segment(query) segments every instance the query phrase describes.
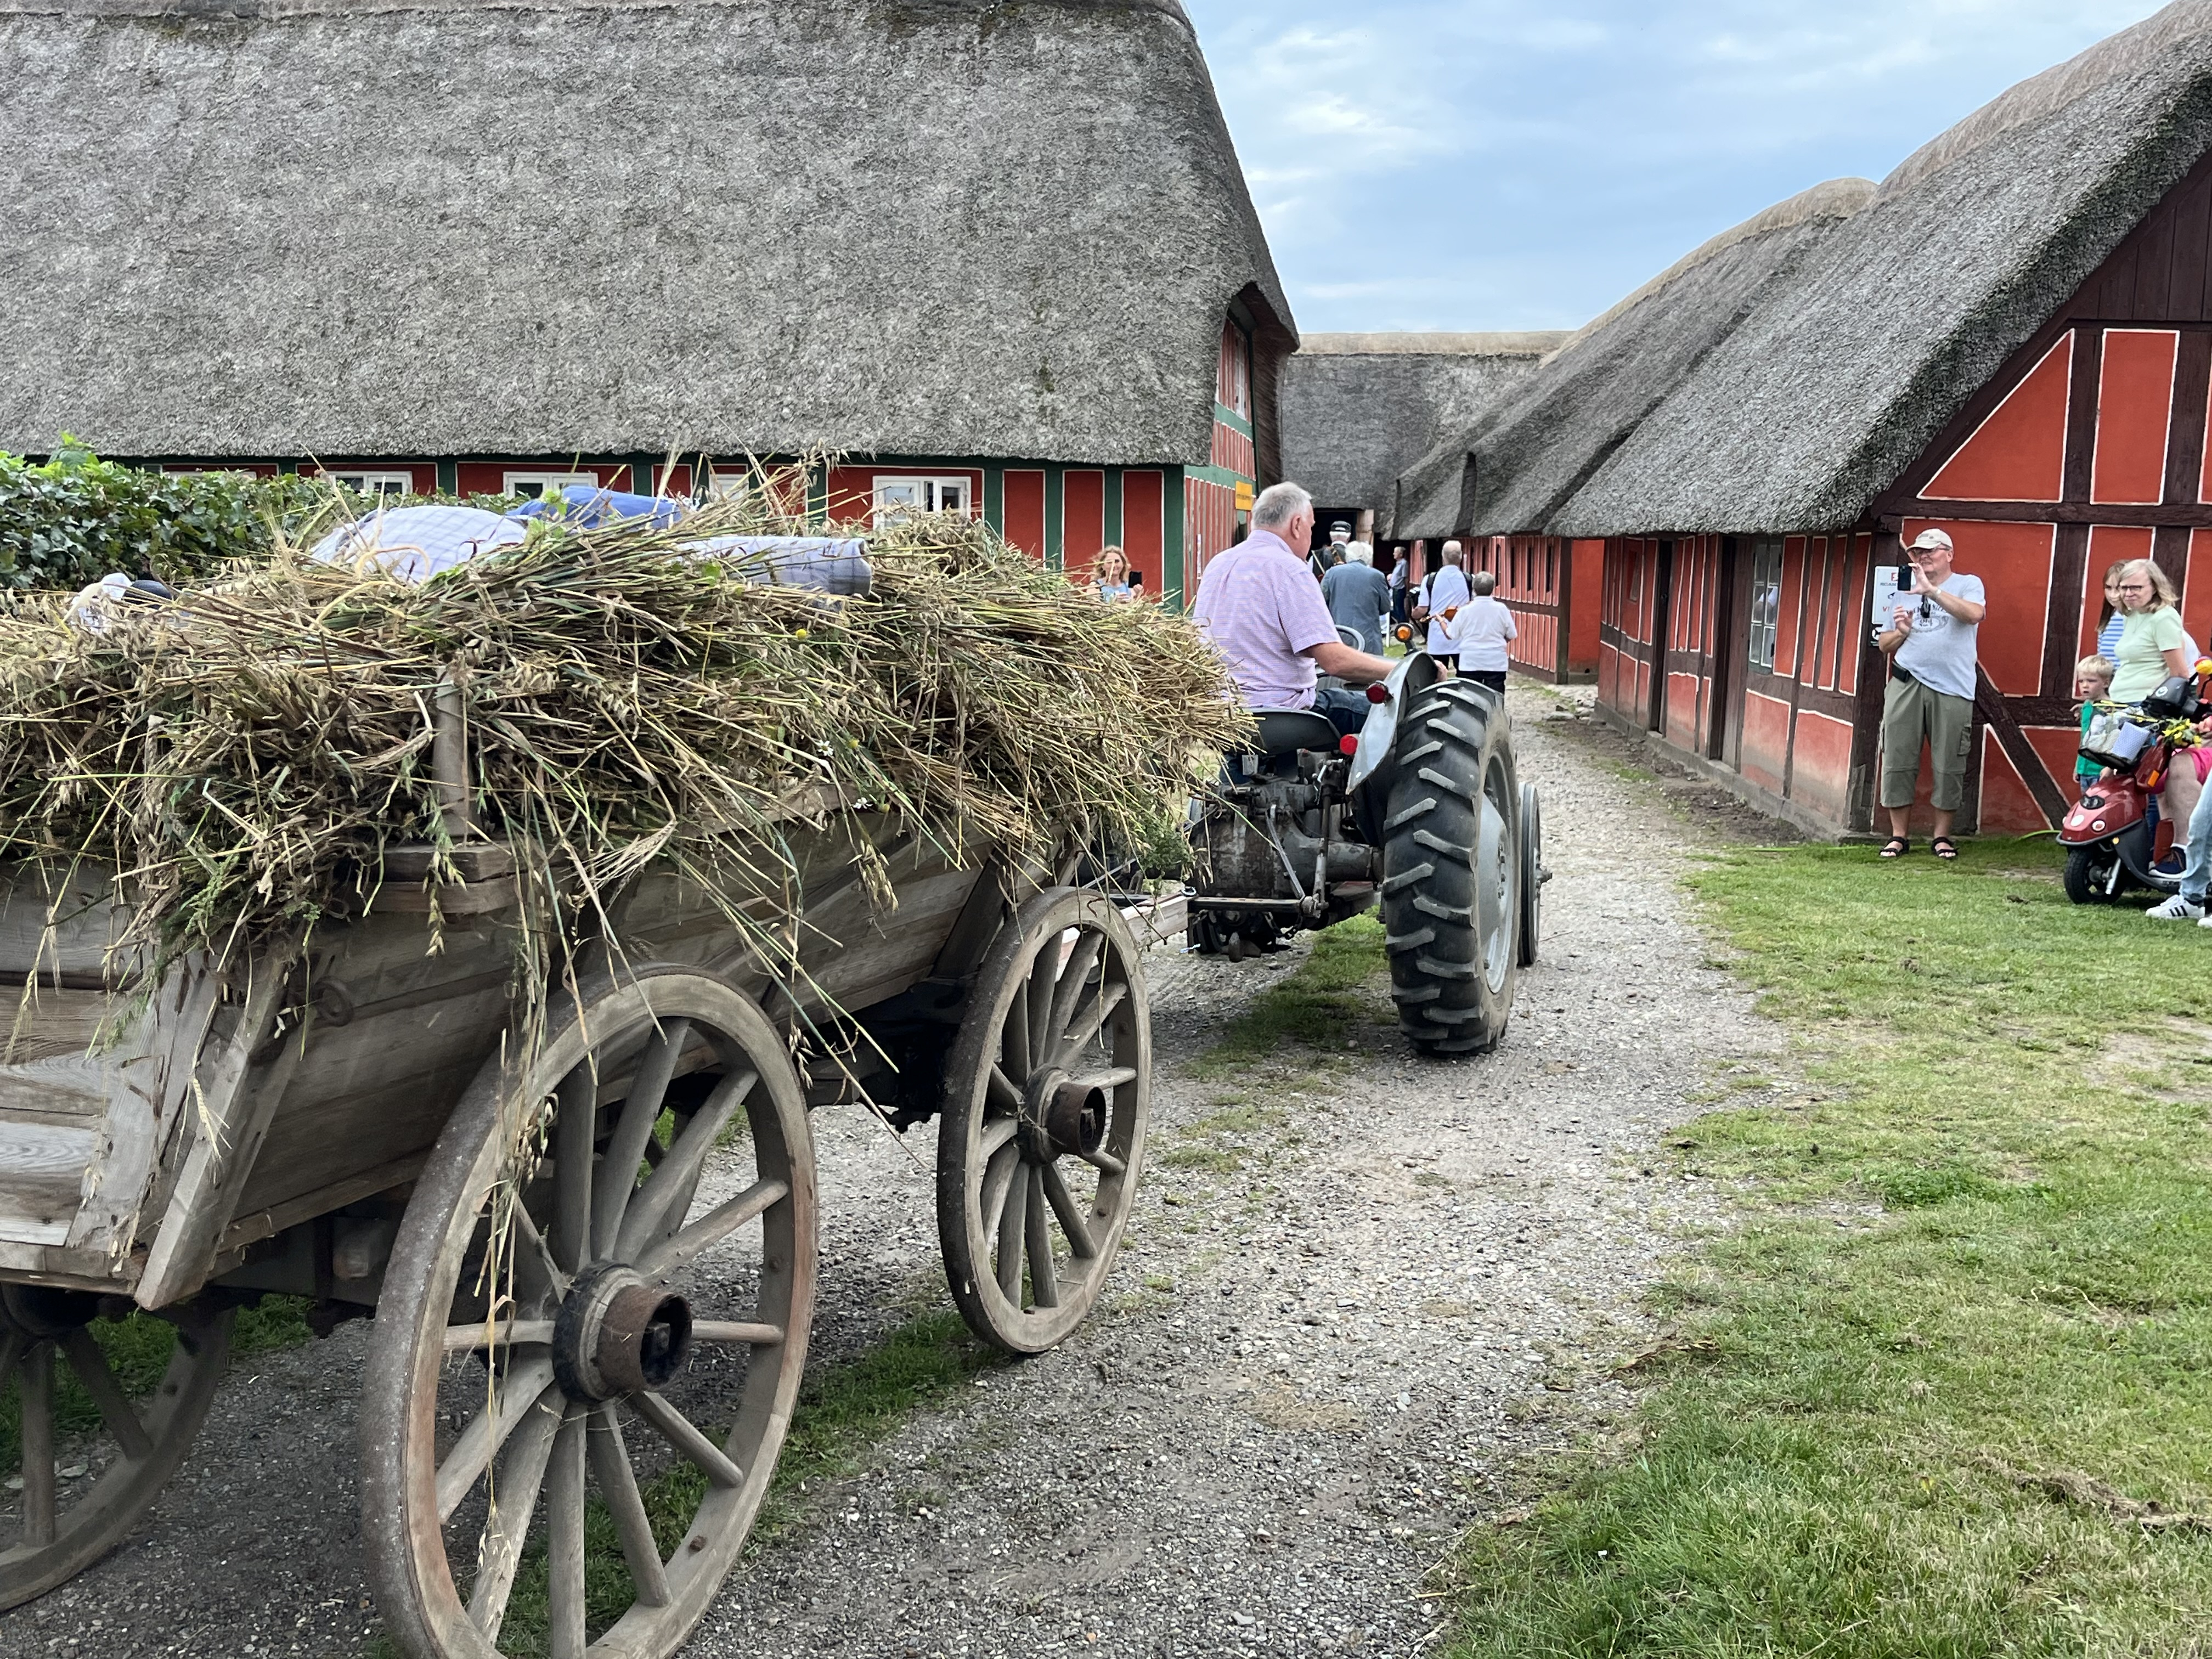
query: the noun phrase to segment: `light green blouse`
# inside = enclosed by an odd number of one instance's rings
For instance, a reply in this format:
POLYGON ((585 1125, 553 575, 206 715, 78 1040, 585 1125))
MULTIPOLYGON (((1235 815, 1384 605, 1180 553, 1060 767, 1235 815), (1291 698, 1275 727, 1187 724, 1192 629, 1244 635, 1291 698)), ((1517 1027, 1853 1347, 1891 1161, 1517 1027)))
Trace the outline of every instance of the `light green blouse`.
POLYGON ((2152 611, 2130 613, 2124 626, 2118 652, 2117 672, 2109 696, 2113 702, 2133 703, 2150 694, 2168 677, 2163 654, 2167 650, 2183 650, 2185 635, 2178 610, 2171 605, 2152 611))

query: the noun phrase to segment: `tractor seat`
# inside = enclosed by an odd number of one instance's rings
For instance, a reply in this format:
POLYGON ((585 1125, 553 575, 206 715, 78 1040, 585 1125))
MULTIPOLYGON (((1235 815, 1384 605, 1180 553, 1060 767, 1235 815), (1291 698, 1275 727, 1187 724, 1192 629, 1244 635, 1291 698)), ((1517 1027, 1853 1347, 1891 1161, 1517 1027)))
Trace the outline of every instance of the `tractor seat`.
POLYGON ((1337 752, 1340 737, 1334 722, 1312 709, 1253 709, 1258 728, 1255 750, 1271 758, 1306 751, 1337 752))

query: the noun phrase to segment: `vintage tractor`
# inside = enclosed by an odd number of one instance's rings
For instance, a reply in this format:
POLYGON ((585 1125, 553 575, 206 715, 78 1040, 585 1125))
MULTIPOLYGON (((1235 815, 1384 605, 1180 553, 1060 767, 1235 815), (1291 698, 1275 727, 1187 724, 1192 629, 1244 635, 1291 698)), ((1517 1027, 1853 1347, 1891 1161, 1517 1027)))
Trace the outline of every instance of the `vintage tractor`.
POLYGON ((1188 935, 1198 951, 1240 957, 1269 949, 1290 932, 1328 927, 1381 902, 1395 999, 1404 1032, 1419 1051, 1438 1055, 1489 1052, 1505 1032, 1520 969, 1537 960, 1543 883, 1538 793, 1517 778, 1504 697, 1465 678, 1442 680, 1426 653, 1414 653, 1367 692, 1373 706, 1358 738, 1341 738, 1328 718, 1310 710, 1260 709, 1251 751, 1228 756, 1217 787, 1192 803, 1190 833, 1197 862, 1188 935))

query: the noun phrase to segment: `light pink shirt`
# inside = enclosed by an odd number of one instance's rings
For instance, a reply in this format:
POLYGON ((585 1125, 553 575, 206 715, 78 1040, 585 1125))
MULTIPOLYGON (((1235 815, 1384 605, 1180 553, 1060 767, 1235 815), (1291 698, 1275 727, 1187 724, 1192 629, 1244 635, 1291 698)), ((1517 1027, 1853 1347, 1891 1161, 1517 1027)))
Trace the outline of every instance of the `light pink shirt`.
POLYGON ((1226 662, 1249 708, 1312 707, 1316 667, 1302 652, 1338 640, 1337 630, 1307 562, 1272 531, 1257 530, 1243 543, 1217 556, 1205 570, 1191 615, 1226 662))

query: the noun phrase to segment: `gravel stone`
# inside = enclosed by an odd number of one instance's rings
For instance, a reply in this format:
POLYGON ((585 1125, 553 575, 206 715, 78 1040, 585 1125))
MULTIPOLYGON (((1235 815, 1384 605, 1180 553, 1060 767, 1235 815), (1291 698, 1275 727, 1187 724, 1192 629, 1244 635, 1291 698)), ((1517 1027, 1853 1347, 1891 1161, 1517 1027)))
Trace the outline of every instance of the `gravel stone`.
MULTIPOLYGON (((1322 1071, 1285 1055, 1243 1079, 1197 1082, 1186 1069, 1234 1011, 1291 968, 1303 947, 1243 965, 1161 950, 1148 958, 1159 1065, 1152 1153, 1127 1250, 1101 1309, 1061 1350, 980 1377, 955 1401, 912 1417, 734 1577, 686 1652, 701 1659, 925 1659, 1062 1653, 1414 1656, 1449 1613, 1425 1581, 1467 1527, 1518 1501, 1516 1470, 1625 1412, 1630 1399, 1606 1368, 1643 1333, 1639 1298, 1690 1231, 1719 1224, 1703 1182, 1662 1175, 1661 1141, 1723 1062, 1777 1053, 1778 1039, 1709 957, 1674 882, 1687 852, 1747 827, 1743 812, 1711 792, 1625 781, 1607 766, 1626 751, 1588 716, 1589 695, 1515 689, 1522 774, 1541 789, 1548 845, 1543 963, 1523 975, 1511 1030, 1494 1055, 1445 1062, 1415 1058, 1384 1025, 1346 1031, 1346 1049, 1322 1071), (1175 1166, 1162 1159, 1228 1094, 1285 1111, 1282 1122, 1221 1139, 1238 1167, 1175 1166)), ((136 1539, 71 1583, 0 1618, 0 1653, 357 1655, 379 1628, 362 1572, 353 1411, 368 1328, 356 1323, 305 1349, 241 1363, 184 1470, 136 1539)), ((943 1289, 936 1257, 930 1146, 852 1112, 817 1115, 825 1233, 816 1360, 852 1356, 943 1289)))

